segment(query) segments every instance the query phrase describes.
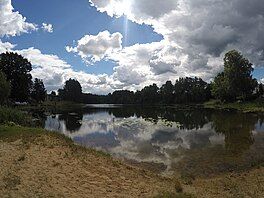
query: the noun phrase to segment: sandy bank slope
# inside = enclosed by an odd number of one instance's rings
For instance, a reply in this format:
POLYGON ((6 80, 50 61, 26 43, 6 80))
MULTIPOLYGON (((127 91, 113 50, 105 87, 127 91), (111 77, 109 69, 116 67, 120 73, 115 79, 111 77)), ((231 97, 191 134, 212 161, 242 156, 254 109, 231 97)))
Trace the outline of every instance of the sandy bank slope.
POLYGON ((164 190, 174 191, 174 182, 136 168, 125 165, 113 160, 109 157, 99 153, 70 145, 62 138, 57 138, 46 134, 42 134, 37 136, 34 140, 28 141, 21 139, 13 141, 4 141, 0 140, 0 162, 1 166, 0 173, 0 197, 151 197, 164 190))
POLYGON ((230 173, 221 175, 213 178, 205 179, 197 179, 190 185, 185 185, 184 188, 185 192, 193 194, 198 198, 236 198, 264 198, 264 167, 259 167, 261 168, 254 169, 241 173, 233 173, 235 174, 230 173))

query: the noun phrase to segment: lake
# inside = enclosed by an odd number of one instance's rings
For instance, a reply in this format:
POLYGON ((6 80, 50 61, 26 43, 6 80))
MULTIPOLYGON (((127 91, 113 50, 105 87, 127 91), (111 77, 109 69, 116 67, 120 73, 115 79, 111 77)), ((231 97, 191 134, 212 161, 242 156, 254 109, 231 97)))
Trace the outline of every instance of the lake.
POLYGON ((107 152, 114 156, 163 174, 171 174, 177 171, 181 171, 181 174, 191 175, 211 175, 215 173, 243 169, 250 167, 263 162, 264 138, 264 115, 238 113, 231 111, 218 111, 195 108, 191 110, 189 109, 179 109, 171 107, 149 107, 110 105, 88 105, 85 109, 74 112, 48 115, 45 119, 45 129, 52 131, 56 131, 69 137, 76 143, 86 147, 90 147, 107 152))

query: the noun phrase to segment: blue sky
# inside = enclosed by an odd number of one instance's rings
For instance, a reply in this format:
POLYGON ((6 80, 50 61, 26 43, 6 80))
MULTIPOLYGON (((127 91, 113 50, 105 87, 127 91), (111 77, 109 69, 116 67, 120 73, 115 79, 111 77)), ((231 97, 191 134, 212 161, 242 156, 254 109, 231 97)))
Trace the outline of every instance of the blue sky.
POLYGON ((255 66, 254 77, 260 81, 264 82, 264 37, 264 9, 262 0, 255 0, 250 4, 245 0, 233 0, 229 2, 222 0, 213 3, 209 0, 200 1, 194 0, 183 1, 173 0, 154 0, 150 1, 140 0, 80 0, 76 1, 70 0, 0 0, 0 54, 7 50, 16 52, 30 60, 33 66, 32 74, 34 78, 42 78, 49 92, 62 87, 65 81, 70 78, 75 78, 80 82, 85 92, 104 94, 121 89, 137 90, 155 82, 159 86, 169 80, 174 81, 180 77, 191 77, 198 76, 209 82, 215 75, 223 70, 223 57, 228 50, 236 49, 242 52, 255 66))
MULTIPOLYGON (((117 18, 113 18, 104 13, 97 12, 96 8, 90 6, 87 0, 80 0, 76 1, 68 0, 47 0, 43 1, 29 0, 24 1, 18 0, 13 0, 13 7, 29 20, 28 21, 38 24, 45 22, 53 24, 54 29, 52 34, 45 32, 33 32, 30 34, 22 34, 21 36, 2 39, 5 41, 9 41, 18 45, 16 49, 23 49, 33 47, 40 49, 43 53, 50 54, 56 54, 73 66, 75 70, 82 70, 90 73, 99 74, 103 73, 110 74, 113 72, 113 68, 115 64, 111 61, 102 61, 94 63, 94 65, 88 66, 83 62, 81 58, 69 53, 65 49, 65 45, 72 45, 74 41, 79 39, 84 35, 97 35, 100 31, 108 30, 110 33, 119 32, 125 35, 125 17, 117 18)), ((141 25, 128 21, 129 31, 126 38, 124 38, 122 45, 125 46, 130 46, 139 43, 147 43, 162 40, 162 35, 155 33, 151 27, 146 25, 141 25)))

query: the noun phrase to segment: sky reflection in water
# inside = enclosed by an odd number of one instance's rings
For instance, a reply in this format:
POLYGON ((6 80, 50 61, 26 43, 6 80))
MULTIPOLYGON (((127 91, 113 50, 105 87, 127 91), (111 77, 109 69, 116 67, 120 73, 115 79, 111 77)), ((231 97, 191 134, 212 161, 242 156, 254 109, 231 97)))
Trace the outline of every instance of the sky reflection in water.
POLYGON ((228 112, 216 112, 205 110, 176 110, 172 108, 164 109, 132 107, 121 108, 107 107, 99 108, 98 106, 86 110, 85 112, 67 113, 58 115, 48 116, 45 122, 45 128, 49 130, 58 131, 72 138, 75 142, 84 146, 91 147, 108 152, 115 156, 139 162, 144 162, 156 164, 161 164, 165 167, 164 172, 170 171, 173 164, 181 161, 188 151, 207 148, 209 149, 220 145, 226 151, 237 155, 247 151, 255 143, 255 139, 261 134, 263 139, 264 126, 260 123, 262 123, 263 118, 253 114, 243 114, 228 112))

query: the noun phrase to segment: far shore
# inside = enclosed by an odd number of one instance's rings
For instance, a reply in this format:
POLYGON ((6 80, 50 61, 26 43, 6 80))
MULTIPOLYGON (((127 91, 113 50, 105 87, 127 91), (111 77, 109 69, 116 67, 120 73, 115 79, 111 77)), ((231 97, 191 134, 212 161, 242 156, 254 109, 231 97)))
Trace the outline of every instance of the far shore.
MULTIPOLYGON (((223 103, 217 100, 213 100, 200 104, 171 104, 173 105, 165 104, 142 105, 140 104, 112 104, 115 105, 134 106, 138 106, 146 108, 148 107, 167 108, 167 107, 179 109, 183 109, 183 110, 187 109, 201 108, 218 110, 237 111, 245 113, 264 113, 264 100, 258 100, 247 102, 239 102, 227 103, 223 103)), ((92 105, 90 104, 86 104, 67 101, 47 101, 43 103, 36 105, 24 105, 18 106, 19 109, 29 111, 39 110, 48 111, 55 111, 64 112, 78 110, 85 108, 88 105, 92 105)), ((95 105, 99 105, 101 104, 97 104, 95 105)))

